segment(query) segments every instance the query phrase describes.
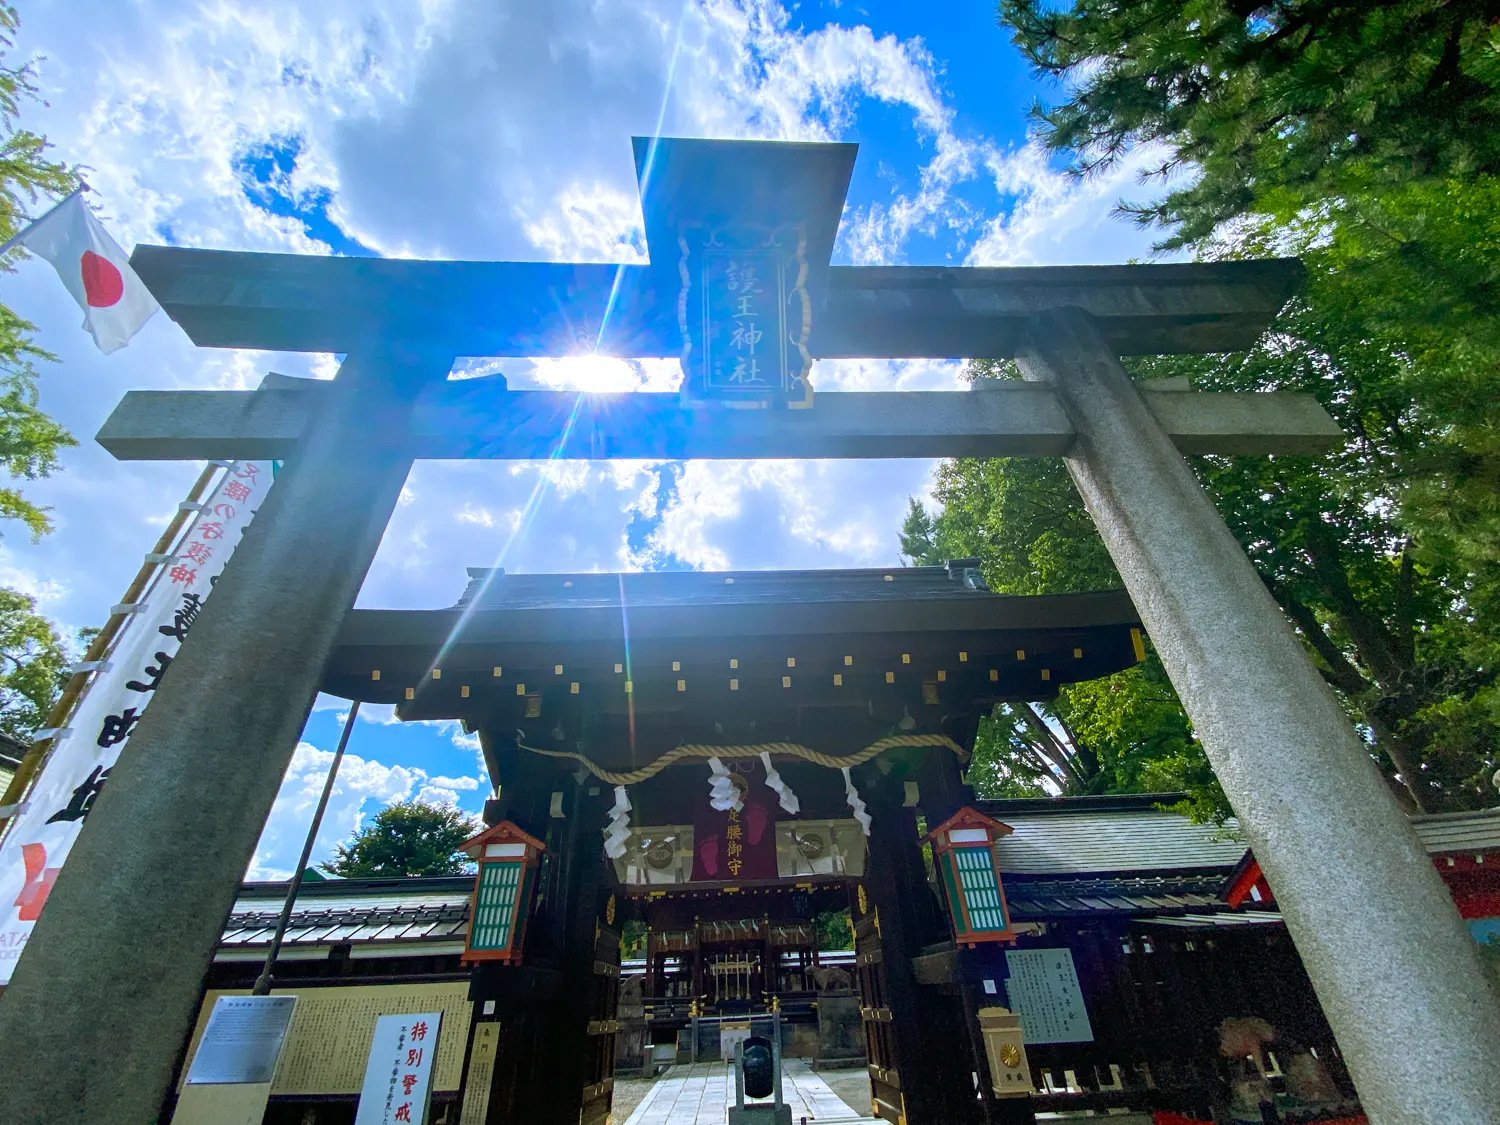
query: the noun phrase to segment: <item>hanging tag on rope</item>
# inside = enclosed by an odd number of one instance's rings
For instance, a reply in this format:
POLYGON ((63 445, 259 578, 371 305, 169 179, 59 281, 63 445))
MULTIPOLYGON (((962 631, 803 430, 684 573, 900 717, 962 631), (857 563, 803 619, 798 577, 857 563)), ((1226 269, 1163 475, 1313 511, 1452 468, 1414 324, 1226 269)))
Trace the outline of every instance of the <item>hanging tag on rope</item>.
POLYGON ((615 801, 609 815, 609 821, 604 830, 604 848, 606 855, 612 859, 620 858, 626 851, 626 843, 631 833, 628 817, 632 807, 625 786, 615 786, 615 801))
POLYGON ((732 809, 741 809, 743 804, 739 791, 733 784, 723 762, 717 757, 709 757, 708 762, 711 771, 710 792, 710 806, 717 811, 726 812, 732 809))
POLYGON ((780 807, 793 817, 800 812, 800 801, 774 768, 769 752, 761 752, 759 756, 765 768, 767 786, 777 793, 780 807))
POLYGON ((848 767, 843 767, 841 771, 843 775, 845 784, 846 799, 854 817, 862 826, 863 833, 867 838, 870 834, 871 816, 867 813, 865 803, 860 797, 855 787, 848 767))

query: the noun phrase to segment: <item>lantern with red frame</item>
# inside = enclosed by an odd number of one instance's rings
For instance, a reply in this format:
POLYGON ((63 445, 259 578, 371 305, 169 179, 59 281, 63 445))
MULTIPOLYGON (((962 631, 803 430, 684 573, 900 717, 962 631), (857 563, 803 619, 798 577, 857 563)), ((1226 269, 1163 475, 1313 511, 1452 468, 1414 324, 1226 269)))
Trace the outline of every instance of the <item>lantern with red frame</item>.
POLYGON ((1010 827, 965 806, 929 834, 940 876, 944 884, 956 942, 972 945, 981 942, 1015 940, 1008 912, 995 851, 996 842, 1013 831, 1010 827))
POLYGON ((525 928, 535 887, 538 862, 545 848, 543 844, 508 821, 503 821, 460 845, 460 849, 475 859, 478 865, 474 895, 471 902, 470 921, 464 961, 520 962, 525 928))

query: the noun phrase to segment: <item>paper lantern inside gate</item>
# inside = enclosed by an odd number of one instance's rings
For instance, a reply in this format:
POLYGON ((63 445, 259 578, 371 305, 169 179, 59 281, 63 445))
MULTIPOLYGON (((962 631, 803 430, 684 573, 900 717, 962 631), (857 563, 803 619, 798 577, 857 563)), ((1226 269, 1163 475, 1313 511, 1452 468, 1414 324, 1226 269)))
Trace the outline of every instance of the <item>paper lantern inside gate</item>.
POLYGON ((517 962, 521 959, 526 925, 535 888, 537 867, 545 846, 509 821, 503 821, 461 844, 459 848, 478 862, 475 891, 471 902, 470 921, 464 957, 465 962, 484 961, 517 962))
POLYGON ((965 806, 929 834, 938 870, 944 889, 956 942, 971 944, 994 941, 1012 941, 1015 937, 1010 921, 995 851, 996 842, 1013 831, 1010 827, 965 806))

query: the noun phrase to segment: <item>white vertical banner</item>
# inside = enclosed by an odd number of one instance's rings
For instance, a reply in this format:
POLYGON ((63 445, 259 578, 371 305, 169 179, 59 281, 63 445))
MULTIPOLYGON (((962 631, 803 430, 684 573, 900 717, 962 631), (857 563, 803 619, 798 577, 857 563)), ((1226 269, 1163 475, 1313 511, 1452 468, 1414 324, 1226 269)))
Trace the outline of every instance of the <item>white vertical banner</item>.
POLYGON ((201 505, 174 558, 162 564, 155 581, 123 627, 113 649, 76 706, 10 828, 0 853, 0 984, 7 983, 58 874, 115 762, 245 529, 272 483, 271 462, 231 463, 208 500, 201 505))
POLYGON ((409 1015, 384 1015, 377 1018, 354 1125, 426 1125, 431 1088, 431 1073, 437 1051, 442 1011, 409 1015))

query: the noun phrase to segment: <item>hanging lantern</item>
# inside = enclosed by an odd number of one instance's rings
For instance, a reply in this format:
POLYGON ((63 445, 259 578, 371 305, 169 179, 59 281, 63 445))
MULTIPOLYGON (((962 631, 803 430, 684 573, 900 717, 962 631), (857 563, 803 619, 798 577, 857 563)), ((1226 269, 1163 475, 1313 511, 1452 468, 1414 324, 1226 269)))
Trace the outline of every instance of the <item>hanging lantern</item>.
POLYGON ((944 886, 956 942, 972 945, 981 942, 1014 940, 995 852, 995 843, 1012 832, 1011 828, 969 807, 964 807, 930 833, 934 856, 944 886))
POLYGON ((459 845, 461 850, 476 860, 478 865, 464 960, 470 962, 490 960, 517 963, 521 958, 525 927, 536 883, 536 871, 544 845, 508 821, 503 821, 459 845))

